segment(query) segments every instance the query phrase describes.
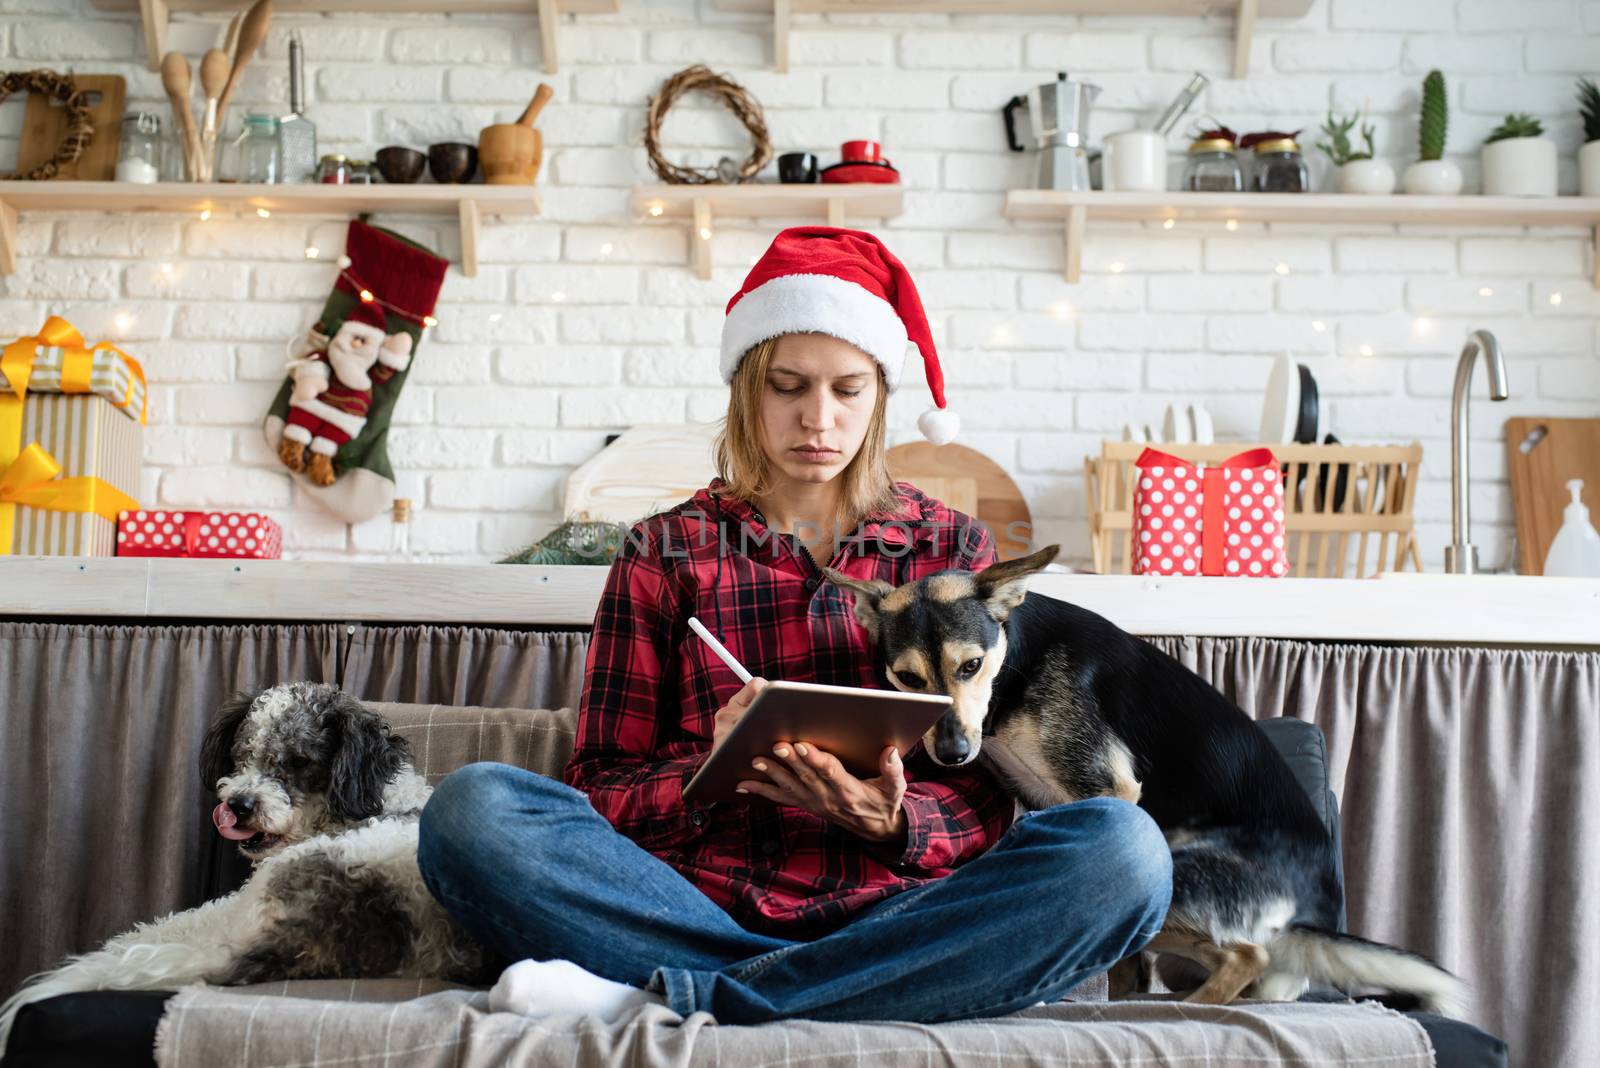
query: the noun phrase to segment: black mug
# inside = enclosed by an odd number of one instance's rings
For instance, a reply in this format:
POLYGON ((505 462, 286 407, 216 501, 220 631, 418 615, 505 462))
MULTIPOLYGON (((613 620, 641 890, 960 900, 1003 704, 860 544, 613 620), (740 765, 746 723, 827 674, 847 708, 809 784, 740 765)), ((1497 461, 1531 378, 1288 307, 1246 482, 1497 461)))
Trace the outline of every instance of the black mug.
POLYGON ((799 184, 816 183, 819 179, 818 160, 814 154, 807 152, 796 152, 780 155, 777 162, 780 181, 787 184, 799 184))

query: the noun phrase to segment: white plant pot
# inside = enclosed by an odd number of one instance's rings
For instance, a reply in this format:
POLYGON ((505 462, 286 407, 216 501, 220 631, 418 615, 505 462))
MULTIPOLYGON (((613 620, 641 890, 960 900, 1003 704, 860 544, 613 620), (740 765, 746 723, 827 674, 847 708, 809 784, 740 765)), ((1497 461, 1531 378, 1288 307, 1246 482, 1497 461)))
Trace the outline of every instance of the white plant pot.
POLYGON ((1578 155, 1579 166, 1580 196, 1600 196, 1600 139, 1586 143, 1580 149, 1578 155))
POLYGON ((1481 151, 1483 191, 1485 195, 1524 196, 1555 196, 1557 192, 1557 154, 1555 142, 1543 137, 1517 137, 1486 144, 1481 151))
POLYGON ((1393 193, 1397 177, 1392 167, 1384 161, 1375 159, 1349 161, 1337 169, 1335 177, 1337 191, 1342 194, 1385 195, 1393 193))
POLYGON ((1417 161, 1408 166, 1402 177, 1402 187, 1405 193, 1420 195, 1454 195, 1460 193, 1463 183, 1463 176, 1458 166, 1450 160, 1417 161))

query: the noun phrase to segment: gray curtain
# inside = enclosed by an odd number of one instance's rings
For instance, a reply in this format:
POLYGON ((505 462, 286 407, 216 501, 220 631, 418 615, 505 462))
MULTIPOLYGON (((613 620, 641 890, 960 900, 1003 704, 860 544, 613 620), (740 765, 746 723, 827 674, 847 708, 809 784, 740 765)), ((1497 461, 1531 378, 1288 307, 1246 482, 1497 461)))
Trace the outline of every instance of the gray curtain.
POLYGON ((1155 642, 1258 717, 1289 715, 1316 723, 1328 737, 1331 781, 1340 798, 1351 933, 1401 945, 1434 958, 1473 984, 1476 1023, 1509 1041, 1516 1064, 1589 1065, 1600 1050, 1600 776, 1600 653, 1445 647, 1397 647, 1243 639, 1159 638, 1155 642))
POLYGON ((67 952, 87 950, 138 922, 199 903, 205 876, 220 859, 205 813, 215 801, 200 789, 197 764, 199 745, 211 715, 231 692, 294 679, 332 680, 335 676, 335 631, 330 626, 100 626, 0 622, 0 948, 0 992, 8 992, 28 974, 49 966, 67 952))
POLYGON ((363 700, 504 708, 576 708, 581 691, 589 632, 508 630, 461 626, 352 627, 346 628, 349 647, 341 677, 344 688, 363 700))

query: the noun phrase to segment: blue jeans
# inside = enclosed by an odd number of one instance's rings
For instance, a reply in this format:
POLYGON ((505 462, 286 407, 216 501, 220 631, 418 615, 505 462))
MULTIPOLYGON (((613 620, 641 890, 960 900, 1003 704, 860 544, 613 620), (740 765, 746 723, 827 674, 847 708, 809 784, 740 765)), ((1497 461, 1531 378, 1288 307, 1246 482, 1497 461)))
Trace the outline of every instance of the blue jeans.
POLYGON ((803 942, 747 930, 675 870, 621 834, 591 807, 583 793, 557 780, 508 765, 478 762, 441 780, 421 816, 418 862, 426 884, 445 909, 471 934, 509 959, 567 959, 600 976, 659 993, 680 1014, 706 1010, 722 1023, 748 1024, 793 1017, 832 1021, 899 1020, 926 1023, 1006 1014, 1053 999, 1147 943, 1161 927, 1171 896, 1171 854, 1157 826, 1140 808, 1116 799, 1097 798, 1022 814, 993 848, 946 876, 883 900, 831 933, 803 942))

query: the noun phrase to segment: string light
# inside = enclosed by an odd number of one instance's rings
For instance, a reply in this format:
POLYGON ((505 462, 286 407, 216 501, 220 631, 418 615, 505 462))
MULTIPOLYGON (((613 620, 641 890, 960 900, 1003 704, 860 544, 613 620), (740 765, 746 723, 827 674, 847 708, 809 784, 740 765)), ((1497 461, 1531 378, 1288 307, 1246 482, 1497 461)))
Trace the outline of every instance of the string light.
POLYGON ((256 213, 259 217, 265 219, 270 217, 271 213, 267 208, 257 208, 256 213))
POLYGON ((664 210, 663 206, 658 203, 650 205, 648 212, 651 217, 658 217, 662 215, 664 210))
POLYGON ((1238 220, 1229 218, 1225 223, 1225 227, 1229 232, 1237 231, 1238 227, 1238 220))
POLYGON ((1358 349, 1359 354, 1364 357, 1369 357, 1373 355, 1374 351, 1370 344, 1361 344, 1358 349))
POLYGON ((212 212, 210 208, 205 208, 199 214, 200 221, 208 221, 212 216, 212 212))
POLYGON ((1287 263, 1283 262, 1276 263, 1274 270, 1279 275, 1286 275, 1290 273, 1290 269, 1287 263))
POLYGON ((307 246, 305 250, 305 258, 310 259, 317 259, 320 255, 320 250, 315 246, 307 246))
POLYGON ((160 268, 161 273, 166 276, 171 276, 173 272, 173 265, 170 263, 163 263, 160 268))
POLYGON ((1481 297, 1491 297, 1495 294, 1493 288, 1485 286, 1478 289, 1478 295, 1481 297))
POLYGON ((117 314, 114 318, 115 325, 120 333, 126 333, 133 324, 133 317, 128 313, 125 312, 117 314))
POLYGON ((1120 273, 1125 269, 1125 265, 1120 260, 1109 265, 1112 273, 1120 273))
POLYGON ((375 296, 370 290, 362 289, 359 295, 363 303, 373 303, 375 300, 375 296))
MULTIPOLYGON (((362 304, 375 304, 398 316, 429 327, 437 325, 437 320, 431 314, 421 314, 384 300, 377 296, 367 284, 358 277, 346 266, 340 273, 339 280, 355 291, 362 304)), ((349 258, 343 255, 340 260, 348 265, 349 258)))
POLYGON ((1553 306, 1559 306, 1562 302, 1563 297, 1560 292, 1552 292, 1549 296, 1548 303, 1553 306))
POLYGON ((1175 227, 1175 220, 1171 218, 1163 220, 1162 228, 1169 231, 1175 227))
POLYGON ((430 315, 425 315, 423 318, 423 325, 427 327, 432 327, 438 325, 438 320, 434 317, 430 315))
POLYGON ((1311 324, 1312 328, 1315 332, 1321 333, 1326 331, 1326 323, 1320 320, 1313 320, 1311 324))

